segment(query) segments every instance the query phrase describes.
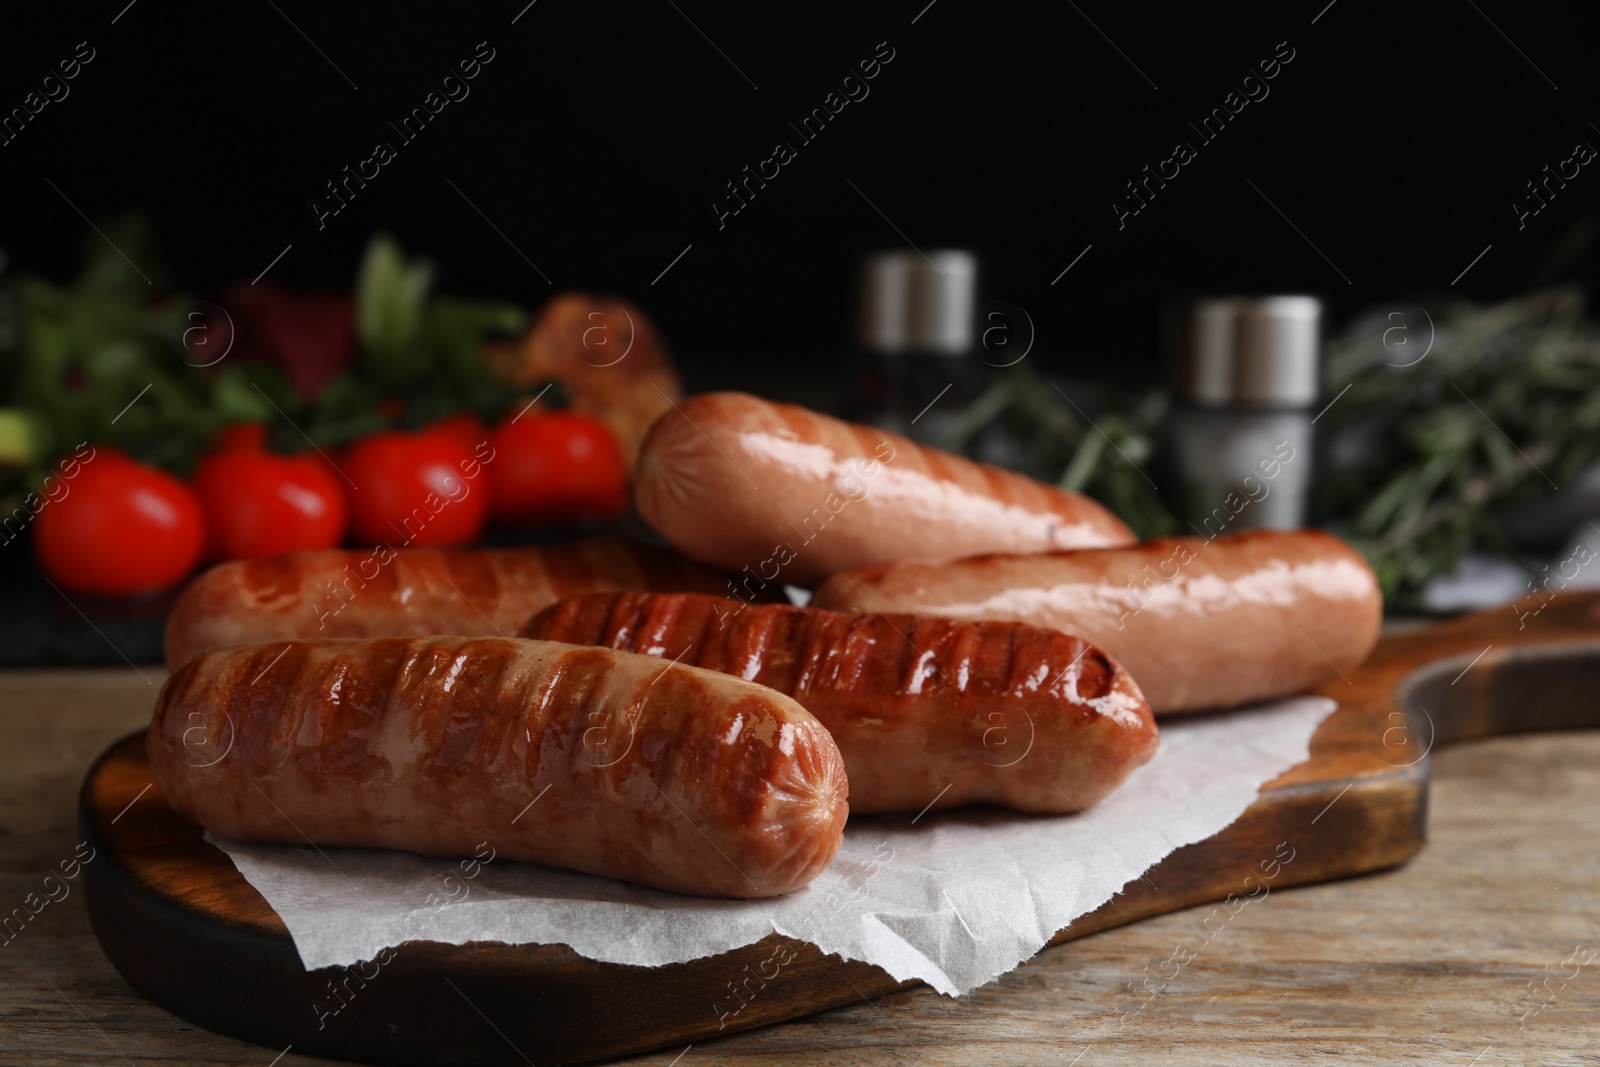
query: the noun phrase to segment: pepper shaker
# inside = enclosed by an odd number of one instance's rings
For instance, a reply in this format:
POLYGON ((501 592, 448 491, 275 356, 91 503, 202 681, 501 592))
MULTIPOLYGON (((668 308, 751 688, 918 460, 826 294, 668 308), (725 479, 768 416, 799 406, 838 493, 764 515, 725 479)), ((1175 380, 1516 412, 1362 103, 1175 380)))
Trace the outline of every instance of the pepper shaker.
POLYGON ((1194 300, 1178 314, 1174 366, 1175 405, 1169 420, 1168 444, 1182 487, 1181 516, 1193 531, 1208 538, 1245 529, 1292 529, 1305 525, 1312 471, 1313 413, 1317 398, 1321 302, 1308 295, 1277 295, 1194 300))
POLYGON ((925 443, 937 443, 976 391, 978 369, 972 357, 973 321, 977 284, 977 259, 971 252, 960 250, 919 251, 905 250, 870 255, 863 264, 857 333, 858 361, 852 415, 856 420, 885 428, 925 443))

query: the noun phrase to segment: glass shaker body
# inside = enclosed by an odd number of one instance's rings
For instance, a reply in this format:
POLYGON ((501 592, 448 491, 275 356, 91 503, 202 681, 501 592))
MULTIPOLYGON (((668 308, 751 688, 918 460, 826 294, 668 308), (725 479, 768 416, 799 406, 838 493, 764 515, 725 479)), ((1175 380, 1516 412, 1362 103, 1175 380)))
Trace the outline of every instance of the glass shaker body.
POLYGON ((1318 393, 1320 302, 1311 296, 1284 296, 1202 299, 1185 306, 1180 316, 1174 366, 1177 400, 1169 417, 1167 443, 1181 484, 1180 516, 1193 531, 1210 537, 1247 528, 1293 529, 1306 523, 1313 464, 1313 409, 1318 393))
POLYGON ((973 253, 957 250, 922 252, 906 250, 873 255, 864 263, 851 412, 857 420, 888 429, 924 443, 940 444, 963 409, 974 397, 981 380, 979 365, 972 355, 972 319, 975 302, 977 266, 973 253))
POLYGON ((1183 487, 1180 517, 1192 532, 1209 537, 1245 529, 1295 529, 1305 524, 1310 493, 1313 428, 1309 411, 1299 410, 1218 409, 1179 405, 1169 413, 1168 438, 1173 463, 1183 487))

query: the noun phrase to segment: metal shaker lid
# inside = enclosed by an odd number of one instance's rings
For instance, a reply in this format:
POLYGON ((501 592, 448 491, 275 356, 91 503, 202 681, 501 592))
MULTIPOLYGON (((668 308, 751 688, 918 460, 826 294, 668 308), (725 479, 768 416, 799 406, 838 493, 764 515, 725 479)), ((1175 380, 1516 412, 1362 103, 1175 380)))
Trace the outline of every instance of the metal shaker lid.
POLYGON ((1284 295, 1253 298, 1237 297, 1197 300, 1185 306, 1179 316, 1174 385, 1180 398, 1200 406, 1241 406, 1286 407, 1313 405, 1318 395, 1318 362, 1321 301, 1309 296, 1284 295))
POLYGON ((977 259, 970 251, 942 250, 923 254, 912 249, 870 255, 863 265, 858 339, 863 349, 884 354, 922 353, 959 354, 970 351, 977 284, 977 259))

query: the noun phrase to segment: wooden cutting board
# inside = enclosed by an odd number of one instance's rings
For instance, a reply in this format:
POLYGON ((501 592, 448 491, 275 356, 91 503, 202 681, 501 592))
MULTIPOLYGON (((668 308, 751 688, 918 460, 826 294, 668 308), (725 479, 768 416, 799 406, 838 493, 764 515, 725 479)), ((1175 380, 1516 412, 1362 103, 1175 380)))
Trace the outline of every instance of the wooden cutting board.
MULTIPOLYGON (((776 936, 722 955, 656 969, 597 963, 558 945, 406 943, 385 964, 306 972, 280 919, 198 827, 171 811, 152 781, 141 732, 116 744, 92 766, 80 795, 81 832, 99 854, 83 868, 92 925, 108 956, 131 984, 162 1006, 206 1028, 273 1047, 362 1061, 417 1065, 566 1063, 684 1044, 860 1001, 907 987, 873 966, 824 955, 812 945, 776 936), (776 953, 790 961, 733 1016, 729 983, 757 973, 776 953)), ((1429 752, 1434 745, 1502 733, 1593 726, 1600 720, 1600 595, 1554 598, 1535 615, 1501 609, 1384 640, 1366 666, 1320 690, 1341 704, 1316 732, 1308 760, 1267 785, 1242 817, 1214 837, 1176 851, 1102 907, 1055 934, 1052 945, 1156 915, 1248 892, 1281 841, 1291 842, 1295 859, 1274 872, 1272 889, 1360 874, 1402 864, 1425 843, 1429 752)))

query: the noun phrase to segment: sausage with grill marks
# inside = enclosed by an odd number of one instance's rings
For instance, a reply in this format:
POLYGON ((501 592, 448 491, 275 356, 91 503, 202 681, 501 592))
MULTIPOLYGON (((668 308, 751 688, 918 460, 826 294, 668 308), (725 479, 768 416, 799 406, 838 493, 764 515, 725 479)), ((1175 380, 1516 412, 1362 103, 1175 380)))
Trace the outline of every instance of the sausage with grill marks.
POLYGON ((686 893, 737 898, 774 896, 800 888, 829 863, 839 846, 848 808, 843 761, 825 729, 793 700, 741 679, 623 652, 505 638, 422 637, 350 641, 294 641, 218 649, 192 660, 169 678, 157 702, 147 742, 156 782, 175 811, 222 835, 240 840, 399 849, 439 856, 470 855, 485 841, 502 856, 605 875, 686 893))
POLYGON ((628 589, 727 592, 727 580, 666 549, 618 539, 594 539, 575 543, 502 550, 456 550, 419 548, 311 551, 219 564, 196 577, 178 598, 166 628, 166 660, 169 670, 214 647, 274 640, 410 636, 442 633, 511 636, 533 613, 564 596, 584 592, 628 589))
POLYGON ((739 676, 795 698, 829 730, 842 753, 851 785, 851 806, 855 812, 912 812, 982 801, 1031 812, 1073 812, 1098 802, 1154 754, 1158 738, 1149 707, 1128 674, 1096 648, 1060 632, 1005 622, 963 622, 929 616, 856 614, 777 605, 749 605, 704 595, 617 593, 573 597, 544 610, 523 630, 526 636, 644 653, 739 676))

